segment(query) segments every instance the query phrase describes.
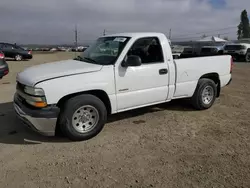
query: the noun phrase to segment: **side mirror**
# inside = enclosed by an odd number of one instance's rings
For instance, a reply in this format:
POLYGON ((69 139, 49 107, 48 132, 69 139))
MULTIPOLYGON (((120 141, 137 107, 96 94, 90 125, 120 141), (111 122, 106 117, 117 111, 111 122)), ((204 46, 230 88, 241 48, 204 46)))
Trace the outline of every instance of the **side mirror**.
POLYGON ((135 55, 128 55, 130 56, 126 56, 122 63, 122 67, 137 66, 141 66, 142 62, 140 57, 135 55))

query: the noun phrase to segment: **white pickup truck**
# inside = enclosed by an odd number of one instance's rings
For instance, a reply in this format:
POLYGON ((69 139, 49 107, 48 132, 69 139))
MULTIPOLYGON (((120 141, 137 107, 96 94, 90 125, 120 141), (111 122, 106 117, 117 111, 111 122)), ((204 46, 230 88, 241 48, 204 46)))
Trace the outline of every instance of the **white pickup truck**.
POLYGON ((234 60, 241 61, 250 62, 250 44, 246 43, 236 43, 234 44, 228 44, 224 46, 224 51, 222 52, 226 55, 230 55, 232 56, 234 60))
POLYGON ((108 115, 156 104, 168 102, 175 99, 185 98, 189 98, 194 107, 199 110, 204 110, 210 108, 213 104, 215 100, 220 94, 221 88, 227 85, 231 82, 232 65, 232 58, 228 55, 221 56, 205 57, 174 60, 168 40, 164 34, 158 33, 124 33, 101 37, 78 57, 74 59, 44 64, 28 68, 17 75, 17 87, 14 99, 14 108, 20 119, 27 125, 42 134, 50 136, 55 135, 56 130, 59 129, 70 139, 74 141, 87 140, 97 135, 102 130, 108 115))

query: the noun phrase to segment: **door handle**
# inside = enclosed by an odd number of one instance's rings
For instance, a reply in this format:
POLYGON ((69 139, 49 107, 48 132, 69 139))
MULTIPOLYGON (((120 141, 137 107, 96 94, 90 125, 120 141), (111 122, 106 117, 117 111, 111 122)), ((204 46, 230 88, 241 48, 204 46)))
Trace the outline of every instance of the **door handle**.
POLYGON ((168 69, 160 69, 159 72, 160 75, 167 74, 168 73, 168 69))

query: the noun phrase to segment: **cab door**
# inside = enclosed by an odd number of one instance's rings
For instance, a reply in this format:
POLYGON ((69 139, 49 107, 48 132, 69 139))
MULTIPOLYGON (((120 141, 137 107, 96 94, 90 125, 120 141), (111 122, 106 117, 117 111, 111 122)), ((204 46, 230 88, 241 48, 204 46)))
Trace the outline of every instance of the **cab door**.
POLYGON ((169 81, 168 74, 168 66, 164 58, 163 54, 162 47, 157 37, 149 37, 145 38, 141 38, 135 41, 131 48, 127 53, 126 57, 133 55, 134 56, 138 56, 141 60, 141 66, 130 66, 124 67, 120 64, 121 65, 115 67, 116 85, 117 103, 117 107, 118 111, 122 111, 126 109, 131 109, 136 107, 145 106, 152 104, 161 102, 166 101, 168 93, 168 85, 169 81))

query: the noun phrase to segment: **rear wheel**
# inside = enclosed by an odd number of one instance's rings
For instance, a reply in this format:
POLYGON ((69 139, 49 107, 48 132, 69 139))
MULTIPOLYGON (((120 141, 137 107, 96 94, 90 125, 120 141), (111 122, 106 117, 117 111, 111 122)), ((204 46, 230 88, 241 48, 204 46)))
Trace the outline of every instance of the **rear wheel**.
POLYGON ((216 85, 213 80, 204 78, 199 80, 197 87, 194 94, 192 98, 192 105, 198 110, 203 110, 208 109, 214 104, 217 94, 217 89, 216 85))
POLYGON ((17 54, 15 57, 16 62, 17 61, 21 61, 23 59, 21 55, 17 54))
POLYGON ((63 133, 65 135, 70 139, 74 141, 80 141, 87 140, 95 136, 101 132, 107 119, 107 111, 105 106, 103 102, 98 98, 92 95, 84 94, 86 95, 80 95, 70 99, 66 102, 62 110, 59 121, 60 126, 63 133))

